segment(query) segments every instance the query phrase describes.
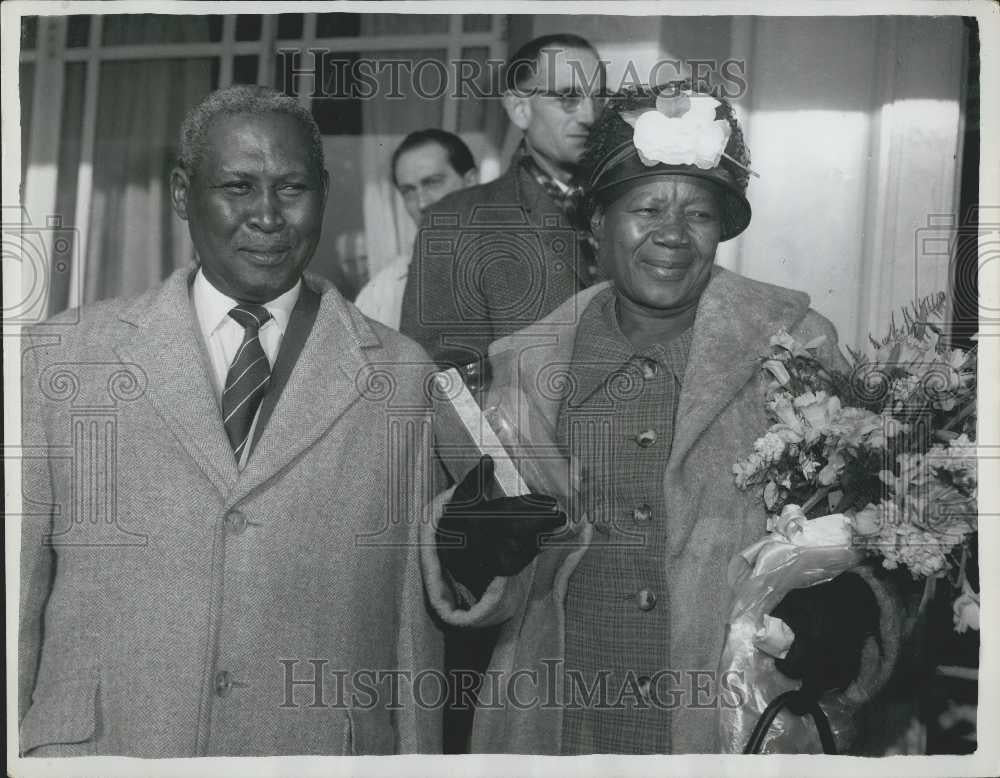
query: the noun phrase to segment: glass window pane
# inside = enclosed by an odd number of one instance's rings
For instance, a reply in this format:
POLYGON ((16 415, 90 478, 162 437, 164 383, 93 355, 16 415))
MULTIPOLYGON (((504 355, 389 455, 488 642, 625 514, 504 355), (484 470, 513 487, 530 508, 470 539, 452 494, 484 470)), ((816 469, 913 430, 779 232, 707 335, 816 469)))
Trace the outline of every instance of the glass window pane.
POLYGON ((223 15, 210 15, 206 17, 209 31, 209 42, 219 42, 222 40, 223 26, 223 15))
POLYGON ((491 96, 499 94, 499 75, 497 67, 491 68, 486 64, 489 57, 489 47, 464 47, 461 52, 461 61, 455 63, 457 81, 460 85, 461 96, 458 101, 457 124, 458 132, 483 132, 486 128, 490 100, 497 100, 491 96))
POLYGON ((233 68, 233 84, 256 84, 258 75, 259 57, 256 55, 239 55, 234 57, 233 68))
POLYGON ((349 13, 323 13, 317 15, 317 38, 336 37, 358 37, 361 33, 361 15, 349 13))
POLYGON ((312 113, 324 135, 362 135, 362 103, 357 93, 361 86, 356 79, 358 62, 360 55, 356 52, 338 52, 324 55, 321 61, 320 66, 323 77, 323 97, 314 98, 311 103, 312 113))
POLYGON ((303 32, 304 15, 300 13, 298 14, 278 14, 277 37, 281 39, 301 39, 303 32))
POLYGON ((295 96, 298 88, 313 89, 313 79, 306 75, 293 78, 292 69, 299 71, 302 66, 302 56, 300 51, 296 50, 277 51, 274 58, 274 77, 273 88, 280 91, 289 96, 295 96))
POLYGON ((492 16, 487 14, 464 14, 462 25, 463 32, 490 32, 492 21, 492 16))
POLYGON ((447 33, 449 29, 449 16, 441 14, 367 14, 363 20, 363 34, 372 36, 381 35, 405 35, 447 33))
POLYGON ((19 86, 21 110, 21 163, 22 185, 25 180, 30 152, 31 128, 31 122, 33 103, 35 63, 22 63, 19 67, 19 86))
POLYGON ((38 16, 24 16, 21 20, 21 48, 24 50, 33 50, 37 47, 38 25, 38 16))
POLYGON ((163 277, 191 260, 192 254, 186 226, 172 211, 167 193, 170 172, 177 160, 179 127, 186 112, 211 91, 210 75, 214 58, 176 58, 103 62, 100 73, 93 157, 93 185, 89 224, 87 273, 84 282, 84 299, 88 301, 118 295, 131 295, 155 286, 163 277))
POLYGON ((424 49, 420 50, 409 49, 363 54, 362 59, 373 60, 375 73, 358 82, 358 87, 364 90, 371 89, 371 82, 377 82, 378 98, 364 100, 364 132, 402 136, 419 129, 443 126, 444 102, 448 95, 447 50, 424 49), (403 63, 393 67, 379 67, 379 62, 403 63))
POLYGON ((70 15, 67 21, 66 48, 86 47, 89 42, 91 19, 90 15, 70 15))
POLYGON ((236 16, 235 31, 235 41, 255 41, 260 39, 262 28, 262 17, 258 14, 241 14, 236 16))
POLYGON ((208 42, 221 40, 221 16, 188 16, 153 14, 118 14, 104 16, 102 20, 102 46, 155 44, 162 43, 208 42))

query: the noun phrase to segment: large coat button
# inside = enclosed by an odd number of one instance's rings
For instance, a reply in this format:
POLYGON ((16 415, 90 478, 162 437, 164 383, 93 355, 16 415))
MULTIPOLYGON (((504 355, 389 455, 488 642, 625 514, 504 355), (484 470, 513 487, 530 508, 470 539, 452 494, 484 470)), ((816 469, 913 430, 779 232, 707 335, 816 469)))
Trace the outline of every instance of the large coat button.
POLYGON ((225 521, 227 531, 231 534, 236 535, 242 534, 246 530, 248 522, 245 515, 241 511, 233 510, 226 514, 225 521))
POLYGON ((232 689, 233 683, 229 671, 221 670, 216 673, 214 681, 214 689, 217 696, 222 697, 228 696, 232 689))
POLYGON ((645 611, 650 611, 655 607, 657 600, 656 595, 650 590, 645 588, 640 590, 636 593, 636 603, 640 610, 645 611))
POLYGON ((639 694, 646 703, 650 702, 652 698, 652 680, 649 676, 643 675, 637 678, 639 694))
POLYGON ((646 448, 654 444, 658 438, 655 430, 649 429, 638 433, 636 436, 636 441, 640 447, 646 448))

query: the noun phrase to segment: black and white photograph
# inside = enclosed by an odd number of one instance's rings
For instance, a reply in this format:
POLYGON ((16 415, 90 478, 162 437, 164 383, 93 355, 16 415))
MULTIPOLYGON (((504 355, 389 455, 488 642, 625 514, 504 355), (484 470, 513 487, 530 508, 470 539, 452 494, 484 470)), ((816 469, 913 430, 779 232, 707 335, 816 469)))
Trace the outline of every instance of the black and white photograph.
POLYGON ((1000 461, 1000 153, 1000 6, 992 2, 459 2, 20 2, 2 4, 4 514, 8 776, 266 775, 754 774, 983 776, 1000 774, 998 648, 1000 461))

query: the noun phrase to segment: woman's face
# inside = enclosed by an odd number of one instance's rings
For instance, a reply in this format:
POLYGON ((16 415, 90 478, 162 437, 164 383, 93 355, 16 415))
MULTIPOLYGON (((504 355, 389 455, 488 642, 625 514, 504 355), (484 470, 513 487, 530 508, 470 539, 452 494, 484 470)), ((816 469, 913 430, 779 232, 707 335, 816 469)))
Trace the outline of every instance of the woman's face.
POLYGON ((592 231, 599 244, 600 257, 605 271, 625 298, 655 315, 667 316, 694 306, 708 282, 720 237, 721 222, 718 201, 712 184, 693 177, 666 174, 643 179, 616 198, 610 206, 598 208, 591 220, 592 231))

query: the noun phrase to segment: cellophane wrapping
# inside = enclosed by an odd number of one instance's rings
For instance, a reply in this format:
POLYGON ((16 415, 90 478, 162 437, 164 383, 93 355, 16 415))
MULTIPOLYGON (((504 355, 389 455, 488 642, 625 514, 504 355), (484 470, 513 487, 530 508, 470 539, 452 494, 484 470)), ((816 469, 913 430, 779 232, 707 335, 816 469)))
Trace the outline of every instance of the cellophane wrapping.
MULTIPOLYGON (((720 676, 730 679, 731 688, 738 689, 737 706, 720 706, 719 721, 722 748, 725 753, 742 753, 758 720, 769 703, 782 693, 799 688, 800 682, 784 676, 775 666, 775 658, 758 647, 765 625, 765 618, 791 590, 829 581, 858 564, 863 556, 847 542, 836 545, 798 545, 810 540, 794 534, 795 542, 776 530, 734 558, 730 564, 728 580, 735 593, 720 664, 720 676)), ((785 709, 775 718, 763 741, 760 753, 822 753, 822 747, 811 715, 799 716, 785 709)), ((826 714, 839 749, 854 740, 854 716, 857 706, 840 693, 828 693, 819 702, 826 714)), ((837 515, 809 521, 809 525, 829 519, 839 520, 837 515)))

